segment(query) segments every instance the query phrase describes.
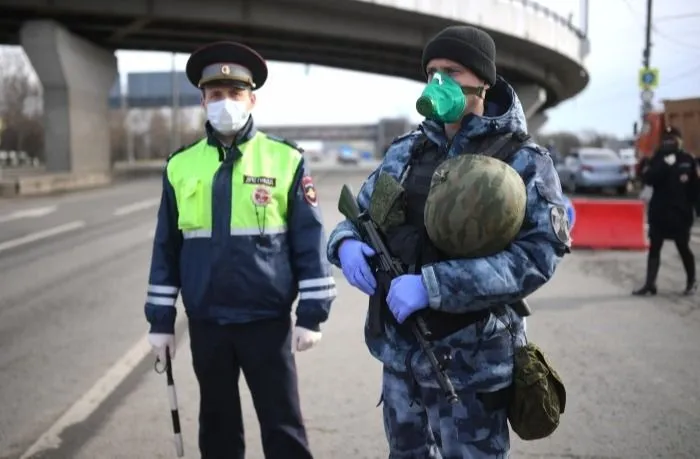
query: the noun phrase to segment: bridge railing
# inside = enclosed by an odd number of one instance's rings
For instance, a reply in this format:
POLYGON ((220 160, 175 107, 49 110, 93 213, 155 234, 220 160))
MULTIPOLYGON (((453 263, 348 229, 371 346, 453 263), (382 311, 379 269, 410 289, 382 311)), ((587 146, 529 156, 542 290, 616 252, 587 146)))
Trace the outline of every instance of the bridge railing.
POLYGON ((502 33, 522 38, 554 50, 581 64, 589 52, 589 42, 585 33, 568 19, 548 8, 532 0, 356 0, 420 13, 473 24, 502 33))
POLYGON ((499 0, 502 1, 506 1, 521 4, 523 7, 532 9, 535 13, 540 14, 549 19, 569 29, 573 33, 581 39, 587 39, 586 33, 579 28, 573 25, 570 18, 565 18, 554 11, 532 0, 499 0))

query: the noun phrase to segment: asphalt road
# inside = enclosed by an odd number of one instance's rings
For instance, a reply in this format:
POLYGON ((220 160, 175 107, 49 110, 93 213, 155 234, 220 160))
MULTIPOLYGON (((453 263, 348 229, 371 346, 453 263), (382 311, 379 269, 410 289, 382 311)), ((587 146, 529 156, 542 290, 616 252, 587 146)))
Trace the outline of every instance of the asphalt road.
MULTIPOLYGON (((142 310, 160 181, 145 179, 104 189, 49 198, 0 201, 0 459, 16 459, 29 450, 32 457, 69 459, 149 458, 174 457, 165 378, 154 373, 145 337, 146 325, 142 310)), ((575 252, 566 258, 552 281, 530 300, 535 314, 529 321, 530 338, 544 348, 562 374, 568 389, 567 411, 557 432, 547 440, 525 443, 513 437, 513 458, 700 458, 700 297, 682 298, 675 293, 683 287, 682 269, 672 246, 665 247, 657 299, 639 299, 628 296, 643 276, 644 254, 636 252, 575 252)), ((298 355, 302 402, 313 450, 319 459, 387 458, 380 409, 375 408, 379 395, 380 367, 365 351, 362 333, 365 298, 346 284, 336 270, 339 294, 319 348, 298 355)), ((175 371, 187 457, 196 457, 197 389, 191 367, 187 335, 179 332, 175 371)), ((340 183, 349 182, 358 190, 361 174, 323 172, 317 179, 325 221, 330 228, 340 217, 334 205, 340 183)), ((250 459, 262 459, 256 419, 247 391, 243 391, 250 459)), ((693 246, 700 257, 700 234, 696 234, 693 246)))

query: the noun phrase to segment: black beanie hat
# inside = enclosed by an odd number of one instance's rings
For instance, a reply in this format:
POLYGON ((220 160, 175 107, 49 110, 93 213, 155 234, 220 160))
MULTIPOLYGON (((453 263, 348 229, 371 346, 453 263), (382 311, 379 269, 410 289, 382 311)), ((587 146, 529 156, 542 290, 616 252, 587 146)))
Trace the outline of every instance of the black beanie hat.
POLYGON ((469 26, 451 26, 444 29, 427 42, 422 57, 422 69, 425 74, 428 61, 437 58, 449 59, 456 62, 469 69, 491 86, 496 84, 496 68, 495 64, 496 52, 495 44, 491 36, 482 30, 469 26))

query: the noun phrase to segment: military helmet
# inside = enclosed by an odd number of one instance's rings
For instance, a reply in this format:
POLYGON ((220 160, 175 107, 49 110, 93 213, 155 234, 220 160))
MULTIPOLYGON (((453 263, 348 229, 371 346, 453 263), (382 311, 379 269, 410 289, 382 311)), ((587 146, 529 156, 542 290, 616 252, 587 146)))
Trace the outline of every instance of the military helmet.
POLYGON ((494 254, 506 248, 516 236, 524 222, 527 196, 525 185, 520 175, 508 164, 498 159, 478 154, 463 154, 446 160, 438 166, 432 178, 429 194, 426 201, 424 216, 426 230, 432 243, 449 257, 462 258, 482 257, 494 254))

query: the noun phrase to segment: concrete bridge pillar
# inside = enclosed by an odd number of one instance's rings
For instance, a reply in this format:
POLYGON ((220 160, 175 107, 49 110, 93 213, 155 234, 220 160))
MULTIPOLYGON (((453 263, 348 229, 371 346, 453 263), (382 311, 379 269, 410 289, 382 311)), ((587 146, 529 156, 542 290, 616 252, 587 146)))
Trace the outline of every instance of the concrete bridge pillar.
POLYGON ((73 34, 56 22, 48 20, 37 20, 24 23, 20 32, 21 43, 43 86, 45 133, 45 153, 47 170, 53 172, 68 172, 77 173, 106 172, 111 168, 108 108, 108 95, 117 75, 117 61, 113 51, 103 49, 73 34))
POLYGON ((535 136, 546 122, 548 119, 547 115, 543 112, 536 114, 528 119, 528 133, 533 136, 535 136))
POLYGON ((542 107, 547 100, 546 90, 538 85, 534 84, 520 84, 518 85, 514 85, 514 89, 521 102, 525 116, 528 120, 536 114, 538 110, 542 107))

